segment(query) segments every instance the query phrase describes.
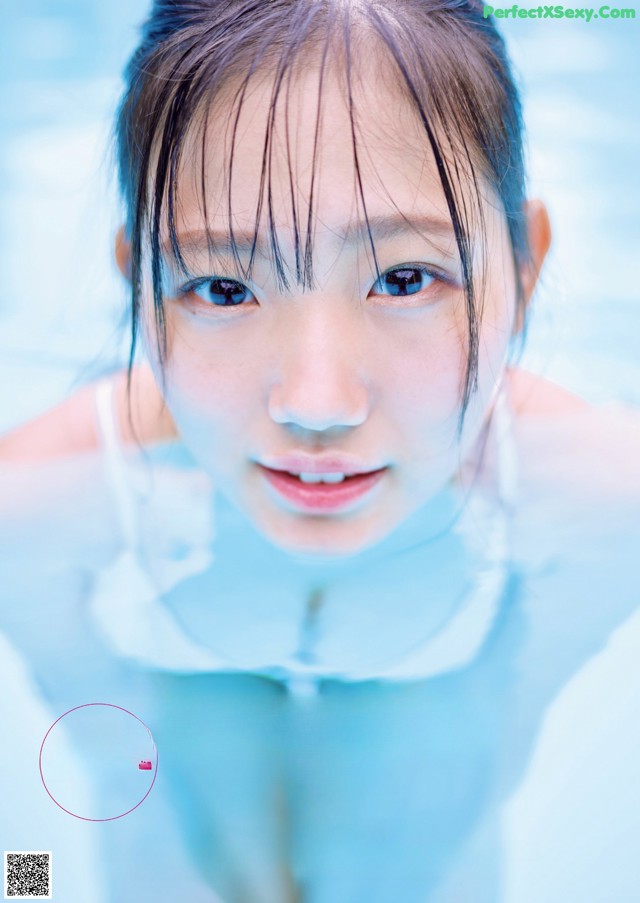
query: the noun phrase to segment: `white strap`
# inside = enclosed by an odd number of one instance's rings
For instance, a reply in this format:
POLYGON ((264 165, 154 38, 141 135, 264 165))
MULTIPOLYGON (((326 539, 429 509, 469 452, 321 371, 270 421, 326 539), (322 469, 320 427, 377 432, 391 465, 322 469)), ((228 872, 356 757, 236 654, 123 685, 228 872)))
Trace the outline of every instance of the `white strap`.
POLYGON ((95 390, 95 403, 98 422, 103 442, 103 458, 108 481, 114 497, 120 530, 126 548, 133 550, 139 548, 139 526, 133 492, 128 479, 126 464, 118 437, 113 392, 113 380, 107 379, 98 383, 95 390))
POLYGON ((519 478, 519 466, 517 446, 515 437, 514 418, 511 398, 507 397, 504 379, 497 394, 495 405, 497 453, 497 486, 499 497, 502 503, 510 507, 515 503, 518 490, 519 478))

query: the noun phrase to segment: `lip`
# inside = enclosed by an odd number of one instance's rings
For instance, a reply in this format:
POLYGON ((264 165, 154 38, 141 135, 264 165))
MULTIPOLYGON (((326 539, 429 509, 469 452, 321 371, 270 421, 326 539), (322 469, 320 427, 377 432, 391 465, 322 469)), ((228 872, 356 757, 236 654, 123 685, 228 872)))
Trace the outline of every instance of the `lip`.
POLYGON ((293 453, 288 455, 262 458, 258 463, 264 468, 275 471, 294 473, 344 473, 346 477, 376 472, 385 468, 384 464, 368 465, 354 456, 332 453, 316 454, 312 455, 304 453, 293 453))
MULTIPOLYGON (((343 461, 337 467, 338 459, 325 458, 315 459, 312 467, 308 459, 300 467, 300 459, 296 459, 295 466, 290 466, 285 470, 274 468, 258 463, 259 469, 270 486, 279 496, 296 509, 305 513, 325 514, 344 511, 360 501, 374 489, 384 477, 388 470, 387 466, 375 469, 366 469, 355 470, 353 464, 348 468, 343 461), (305 484, 287 470, 299 473, 344 473, 346 478, 343 482, 331 484, 325 483, 305 484)), ((293 459, 287 459, 290 465, 293 459)), ((280 465, 283 459, 279 459, 280 465)))

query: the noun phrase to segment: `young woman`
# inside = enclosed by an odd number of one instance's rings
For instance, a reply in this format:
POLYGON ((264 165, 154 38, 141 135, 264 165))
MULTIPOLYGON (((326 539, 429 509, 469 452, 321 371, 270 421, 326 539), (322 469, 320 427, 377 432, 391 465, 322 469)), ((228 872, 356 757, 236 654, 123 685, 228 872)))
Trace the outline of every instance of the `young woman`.
MULTIPOLYGON (((96 482, 95 450, 100 448, 114 520, 77 538, 86 576, 82 601, 56 613, 74 632, 35 666, 58 710, 77 701, 77 682, 125 702, 153 726, 166 781, 136 817, 150 819, 158 801, 201 881, 192 898, 238 901, 494 901, 503 898, 500 811, 521 777, 543 712, 557 691, 637 605, 638 413, 597 408, 516 366, 535 286, 551 240, 544 204, 526 197, 520 105, 500 34, 477 2, 348 2, 157 0, 131 62, 117 124, 118 160, 128 219, 117 237, 116 260, 131 286, 132 346, 129 373, 103 380, 2 441, 3 459, 84 461, 83 488, 96 482), (606 556, 592 554, 604 523, 609 530, 606 556), (135 344, 141 339, 148 363, 133 367, 135 344), (628 579, 607 597, 622 562, 628 579)), ((110 899, 124 899, 119 881, 146 870, 136 852, 153 849, 148 869, 186 884, 187 856, 176 864, 157 822, 158 845, 145 846, 143 823, 125 819, 107 839, 113 862, 130 861, 113 880, 110 899)), ((41 650, 25 612, 7 620, 33 659, 41 650)), ((69 502, 66 523, 92 522, 69 502)), ((153 899, 174 899, 168 877, 153 899)))

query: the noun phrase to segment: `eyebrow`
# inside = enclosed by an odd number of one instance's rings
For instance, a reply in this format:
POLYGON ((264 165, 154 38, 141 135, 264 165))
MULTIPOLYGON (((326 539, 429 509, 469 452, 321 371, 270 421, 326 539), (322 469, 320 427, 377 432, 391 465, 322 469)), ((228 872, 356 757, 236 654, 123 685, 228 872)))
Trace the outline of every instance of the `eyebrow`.
MULTIPOLYGON (((451 221, 440 217, 428 215, 406 216, 398 214, 369 216, 369 227, 364 219, 340 228, 326 230, 334 233, 334 243, 349 247, 361 245, 368 239, 370 229, 374 240, 387 241, 415 232, 427 234, 439 238, 453 238, 454 232, 451 221)), ((233 243, 228 232, 200 229, 176 234, 181 251, 189 250, 196 251, 211 249, 216 254, 231 254, 235 245, 240 254, 249 254, 254 244, 254 235, 250 233, 234 233, 233 243)), ((255 253, 266 257, 269 244, 259 233, 255 240, 255 253)), ((171 247, 170 242, 163 242, 164 251, 169 251, 171 247)))

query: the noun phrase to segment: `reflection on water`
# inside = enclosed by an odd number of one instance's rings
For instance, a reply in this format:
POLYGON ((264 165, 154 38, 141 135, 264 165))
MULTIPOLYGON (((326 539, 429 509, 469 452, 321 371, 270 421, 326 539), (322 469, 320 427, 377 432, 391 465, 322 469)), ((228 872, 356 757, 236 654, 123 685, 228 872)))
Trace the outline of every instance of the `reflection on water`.
POLYGON ((110 148, 111 120, 121 88, 121 70, 135 40, 135 27, 144 15, 147 3, 117 1, 107 4, 74 0, 61 4, 32 0, 24 4, 3 6, 0 42, 2 51, 0 149, 0 374, 3 384, 16 388, 4 395, 0 415, 0 429, 31 416, 66 394, 73 380, 82 380, 124 358, 125 339, 119 328, 125 304, 123 285, 111 262, 112 235, 120 220, 110 148))
POLYGON ((640 335, 640 293, 635 272, 640 246, 640 176, 636 162, 640 157, 640 99, 633 87, 640 76, 639 42, 640 21, 594 23, 594 27, 580 28, 578 22, 553 20, 530 30, 519 22, 506 25, 512 56, 522 75, 530 149, 531 194, 541 196, 548 205, 555 233, 554 246, 533 322, 531 350, 525 362, 596 401, 614 397, 636 402, 640 399, 640 376, 636 349, 640 335))
MULTIPOLYGON (((0 792, 8 781, 14 805, 10 822, 0 816, 0 844, 7 848, 53 849, 58 859, 58 886, 72 903, 116 903, 127 898, 218 903, 213 886, 224 901, 291 901, 294 881, 314 903, 392 903, 537 903, 567 886, 566 898, 599 903, 603 896, 590 896, 584 862, 577 875, 565 874, 560 863, 575 867, 574 848, 613 843, 617 873, 594 857, 595 879, 634 888, 638 825, 636 757, 632 755, 635 672, 640 626, 637 610, 640 592, 637 550, 640 545, 639 497, 585 495, 583 489, 541 492, 522 486, 509 582, 479 652, 468 664, 408 683, 325 681, 318 696, 290 698, 281 683, 250 674, 190 673, 185 664, 146 668, 113 653, 111 639, 92 616, 90 601, 97 573, 118 553, 118 531, 100 457, 86 456, 79 460, 0 471, 0 499, 22 474, 14 499, 27 502, 25 514, 0 515, 0 645, 11 643, 0 662, 0 718, 14 729, 2 733, 0 792), (151 728, 160 758, 156 787, 135 813, 109 824, 78 825, 36 792, 38 747, 50 722, 76 705, 108 701, 136 714, 151 728), (89 863, 97 861, 104 877, 86 894, 89 863), (77 836, 88 858, 74 865, 77 836)), ((246 534, 243 521, 226 506, 212 518, 218 529, 212 566, 171 588, 148 614, 153 627, 168 609, 186 634, 193 626, 189 595, 212 611, 200 622, 198 640, 215 650, 236 643, 244 621, 249 643, 275 649, 296 625, 292 604, 301 612, 301 568, 282 568, 282 554, 246 534)), ((348 569, 327 577, 324 592, 339 628, 338 604, 364 612, 368 598, 380 623, 430 614, 431 548, 417 546, 410 556, 372 561, 354 596, 348 569), (398 559, 405 563, 406 577, 397 575, 398 559)), ((123 762, 104 762, 97 735, 71 719, 61 737, 69 749, 65 779, 92 810, 113 809, 113 782, 123 762)), ((185 511, 191 491, 191 471, 174 466, 156 469, 147 508, 157 523, 158 546, 172 530, 171 510, 185 511)), ((367 623, 354 621, 350 658, 360 656, 359 639, 368 644, 367 623)), ((605 428, 633 438, 629 428, 613 413, 605 428)), ((442 570, 460 566, 461 555, 443 549, 442 570)), ((537 435, 538 450, 559 461, 549 437, 537 435)), ((579 417, 567 429, 578 437, 585 424, 579 417)), ((130 755, 132 782, 141 752, 130 755)), ((636 419, 634 442, 640 448, 640 418, 636 419)))

